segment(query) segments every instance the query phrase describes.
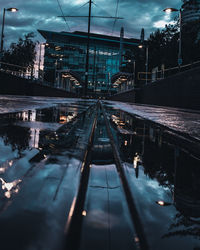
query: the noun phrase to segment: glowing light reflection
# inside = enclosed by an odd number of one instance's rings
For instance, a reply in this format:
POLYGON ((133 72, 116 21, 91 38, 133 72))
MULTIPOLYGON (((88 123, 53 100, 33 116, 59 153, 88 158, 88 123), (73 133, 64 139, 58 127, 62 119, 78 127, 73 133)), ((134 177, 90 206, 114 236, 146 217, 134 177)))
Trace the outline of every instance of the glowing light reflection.
POLYGON ((18 193, 19 191, 19 187, 18 185, 22 180, 19 179, 9 183, 10 182, 7 182, 1 178, 0 179, 2 183, 2 190, 5 190, 4 196, 9 199, 10 199, 13 193, 18 193))
POLYGON ((84 209, 82 212, 83 217, 84 216, 88 215, 87 214, 87 213, 84 209))

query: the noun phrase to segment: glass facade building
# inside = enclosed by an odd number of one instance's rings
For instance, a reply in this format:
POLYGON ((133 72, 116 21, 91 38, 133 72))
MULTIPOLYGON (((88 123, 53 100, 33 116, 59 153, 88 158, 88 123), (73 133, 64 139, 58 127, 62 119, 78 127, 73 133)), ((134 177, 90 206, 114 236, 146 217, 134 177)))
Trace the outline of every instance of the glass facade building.
MULTIPOLYGON (((120 37, 108 36, 107 35, 93 34, 92 32, 90 40, 89 61, 88 84, 88 88, 92 89, 100 87, 106 90, 111 83, 111 76, 115 74, 120 71, 120 56, 122 53, 124 54, 128 51, 132 53, 132 49, 140 43, 140 40, 136 39, 131 39, 123 38, 123 52, 120 52, 120 37)), ((79 75, 83 83, 84 82, 85 72, 86 55, 87 45, 87 33, 78 31, 72 32, 54 32, 41 30, 37 30, 46 40, 44 62, 44 72, 51 70, 55 70, 55 66, 59 64, 59 68, 63 70, 70 70, 75 72, 79 75)))
POLYGON ((200 0, 183 0, 183 2, 182 9, 183 7, 182 15, 182 19, 183 25, 189 22, 196 21, 196 20, 200 20, 200 0))

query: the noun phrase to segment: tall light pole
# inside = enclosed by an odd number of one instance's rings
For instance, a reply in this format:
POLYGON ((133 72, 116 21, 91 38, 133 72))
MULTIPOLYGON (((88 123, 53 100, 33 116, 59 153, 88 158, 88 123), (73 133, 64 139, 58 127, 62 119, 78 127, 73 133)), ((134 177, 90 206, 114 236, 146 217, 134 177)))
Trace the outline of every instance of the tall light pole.
POLYGON ((7 8, 9 9, 4 8, 3 11, 3 18, 2 25, 1 40, 1 45, 0 52, 2 53, 3 52, 4 38, 4 33, 5 19, 5 15, 6 11, 12 12, 16 12, 19 10, 16 8, 7 8))
POLYGON ((145 64, 146 72, 146 86, 148 82, 148 79, 147 81, 148 78, 148 63, 149 59, 148 61, 149 53, 149 48, 147 44, 146 49, 146 60, 145 64))
POLYGON ((132 78, 132 85, 134 88, 135 82, 135 74, 136 62, 134 57, 133 56, 131 61, 131 59, 128 60, 128 64, 129 63, 133 62, 132 73, 133 77, 132 78))
POLYGON ((179 40, 179 44, 178 57, 178 61, 179 71, 182 64, 182 9, 180 8, 179 10, 174 8, 165 8, 167 9, 162 10, 168 14, 170 14, 172 12, 179 12, 179 21, 180 25, 179 40))
POLYGON ((145 55, 146 53, 145 63, 145 67, 146 75, 145 80, 146 78, 145 83, 147 86, 148 82, 148 68, 149 54, 149 49, 148 45, 144 46, 146 45, 141 44, 137 47, 141 49, 145 47, 146 48, 146 52, 145 55))
POLYGON ((38 78, 40 81, 40 71, 41 57, 41 53, 42 47, 41 49, 42 44, 40 42, 39 55, 39 59, 38 72, 38 78))
POLYGON ((89 66, 89 57, 90 41, 90 34, 91 18, 91 14, 92 0, 90 0, 89 3, 89 7, 88 22, 88 27, 87 42, 86 60, 85 73, 85 79, 84 94, 85 98, 87 95, 88 82, 89 66))

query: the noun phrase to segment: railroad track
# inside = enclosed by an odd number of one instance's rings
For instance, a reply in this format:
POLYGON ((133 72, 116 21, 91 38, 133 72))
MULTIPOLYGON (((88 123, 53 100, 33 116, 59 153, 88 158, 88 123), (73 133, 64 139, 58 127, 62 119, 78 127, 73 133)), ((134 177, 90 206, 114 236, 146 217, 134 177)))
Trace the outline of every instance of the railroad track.
MULTIPOLYGON (((89 193, 90 186, 89 185, 90 179, 90 175, 91 167, 93 163, 93 158, 95 144, 94 139, 98 129, 98 124, 101 122, 106 129, 106 132, 108 136, 109 142, 111 146, 113 158, 113 164, 115 167, 118 174, 119 181, 121 186, 123 199, 126 201, 126 206, 128 207, 129 213, 128 218, 131 222, 135 232, 134 240, 132 245, 129 249, 140 249, 145 250, 149 249, 148 245, 140 218, 127 180, 117 147, 116 147, 109 120, 107 117, 106 112, 101 102, 98 102, 96 108, 96 113, 94 118, 92 122, 92 128, 91 128, 89 141, 87 149, 85 152, 84 160, 82 165, 80 181, 77 193, 74 198, 68 218, 66 226, 66 250, 76 250, 80 249, 91 250, 82 246, 83 236, 83 222, 85 218, 87 212, 84 208, 88 205, 85 203, 92 203, 86 200, 90 197, 87 193, 89 193)), ((109 238, 109 243, 107 249, 113 249, 111 241, 109 238)), ((109 189, 113 189, 107 185, 107 186, 101 188, 109 189)), ((98 246, 99 242, 97 240, 96 245, 98 246)), ((111 213, 109 208, 107 212, 111 213)), ((112 217, 112 214, 108 215, 112 217)), ((92 241, 92 235, 91 238, 92 241)))

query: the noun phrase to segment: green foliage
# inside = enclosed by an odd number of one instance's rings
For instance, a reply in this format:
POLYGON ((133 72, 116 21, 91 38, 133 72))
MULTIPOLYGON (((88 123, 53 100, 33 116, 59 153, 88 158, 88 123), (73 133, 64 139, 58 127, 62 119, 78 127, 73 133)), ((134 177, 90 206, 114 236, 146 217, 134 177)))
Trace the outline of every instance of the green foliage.
POLYGON ((37 43, 32 40, 34 37, 34 33, 29 33, 24 36, 24 38, 19 38, 18 43, 12 43, 7 51, 5 51, 2 60, 4 62, 10 64, 21 66, 22 67, 17 67, 5 65, 3 65, 4 68, 16 71, 23 72, 30 71, 33 66, 34 66, 34 62, 36 54, 35 48, 37 43))

